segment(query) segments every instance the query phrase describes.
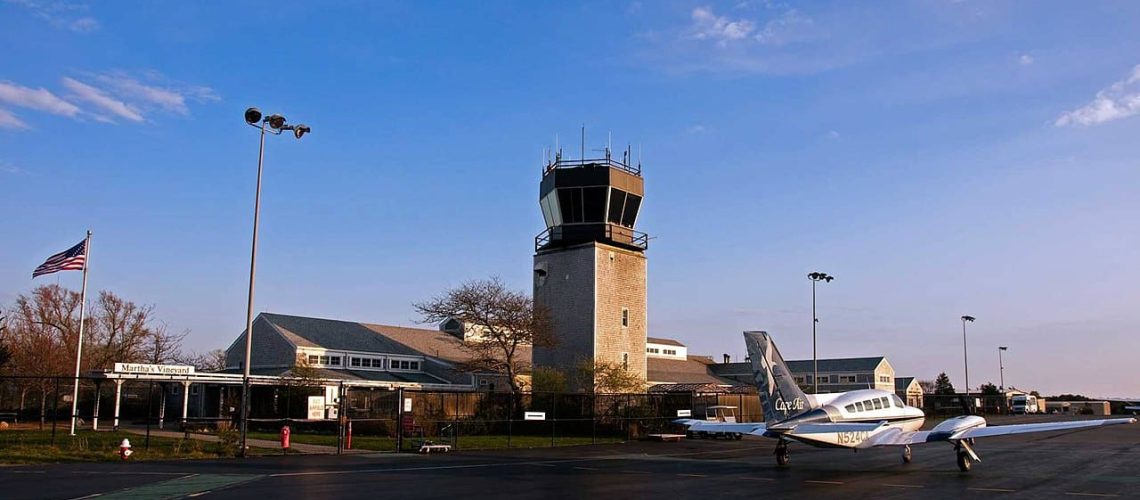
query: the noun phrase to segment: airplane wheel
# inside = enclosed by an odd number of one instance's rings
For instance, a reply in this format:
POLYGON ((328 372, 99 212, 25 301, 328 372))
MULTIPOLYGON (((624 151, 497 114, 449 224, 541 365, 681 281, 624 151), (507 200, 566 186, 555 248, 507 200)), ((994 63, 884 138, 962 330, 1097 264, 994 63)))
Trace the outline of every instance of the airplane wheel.
POLYGON ((912 451, 909 446, 905 446, 902 455, 902 459, 903 463, 910 463, 912 460, 912 451))
POLYGON ((786 448, 781 450, 777 450, 776 457, 777 464, 780 466, 787 466, 789 463, 789 454, 786 448))
POLYGON ((732 437, 736 440, 741 440, 743 436, 741 433, 735 433, 732 437))
POLYGON ((964 452, 959 452, 957 458, 957 463, 959 467, 962 472, 969 472, 972 467, 972 461, 968 454, 964 452))

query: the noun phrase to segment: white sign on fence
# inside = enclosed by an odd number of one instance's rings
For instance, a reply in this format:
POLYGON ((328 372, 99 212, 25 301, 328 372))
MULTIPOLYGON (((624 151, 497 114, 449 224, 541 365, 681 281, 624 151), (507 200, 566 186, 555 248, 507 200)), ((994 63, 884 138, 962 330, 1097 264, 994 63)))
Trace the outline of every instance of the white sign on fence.
POLYGON ((325 396, 308 396, 308 407, 307 418, 313 420, 325 419, 325 396))
POLYGON ((404 400, 403 407, 404 405, 403 411, 406 412, 412 412, 413 410, 413 402, 412 398, 405 398, 404 400))
POLYGON ((545 415, 546 416, 545 412, 525 412, 524 416, 524 420, 546 420, 545 415))
POLYGON ((690 417, 691 415, 691 410, 677 410, 676 415, 678 417, 690 417))

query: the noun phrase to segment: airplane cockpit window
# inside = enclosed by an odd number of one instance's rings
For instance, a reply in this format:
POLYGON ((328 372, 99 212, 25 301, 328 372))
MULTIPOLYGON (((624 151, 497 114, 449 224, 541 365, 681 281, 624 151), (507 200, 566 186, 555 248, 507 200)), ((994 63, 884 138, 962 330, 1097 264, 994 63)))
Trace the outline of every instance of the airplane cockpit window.
POLYGON ((898 395, 891 395, 892 399, 894 402, 895 406, 896 406, 900 408, 904 408, 905 404, 898 395))

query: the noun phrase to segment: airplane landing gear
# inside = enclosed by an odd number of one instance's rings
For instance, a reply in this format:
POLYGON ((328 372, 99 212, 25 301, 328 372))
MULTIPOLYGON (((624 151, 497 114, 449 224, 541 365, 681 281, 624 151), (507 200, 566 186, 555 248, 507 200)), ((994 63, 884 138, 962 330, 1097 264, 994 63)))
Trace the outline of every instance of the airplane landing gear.
POLYGON ((969 454, 964 451, 959 451, 957 454, 957 462, 959 469, 963 472, 969 472, 972 467, 972 460, 969 454))
POLYGON ((787 466, 789 462, 789 454, 786 442, 781 440, 778 444, 776 448, 774 453, 776 457, 776 461, 779 466, 787 466))
POLYGON ((908 445, 904 447, 902 454, 902 459, 903 463, 909 463, 913 460, 911 447, 908 445))

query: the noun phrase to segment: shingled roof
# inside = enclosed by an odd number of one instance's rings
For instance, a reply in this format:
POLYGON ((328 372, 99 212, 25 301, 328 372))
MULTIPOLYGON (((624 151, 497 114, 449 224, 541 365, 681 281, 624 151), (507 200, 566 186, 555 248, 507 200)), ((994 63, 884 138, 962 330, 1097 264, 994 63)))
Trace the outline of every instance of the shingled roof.
POLYGON ((715 366, 710 358, 702 356, 688 356, 686 360, 651 357, 647 358, 647 379, 651 382, 665 383, 736 385, 740 382, 721 378, 710 374, 709 367, 715 366))
POLYGON ((647 343, 685 347, 685 345, 677 340, 671 339, 661 338, 647 337, 646 341, 647 343))

